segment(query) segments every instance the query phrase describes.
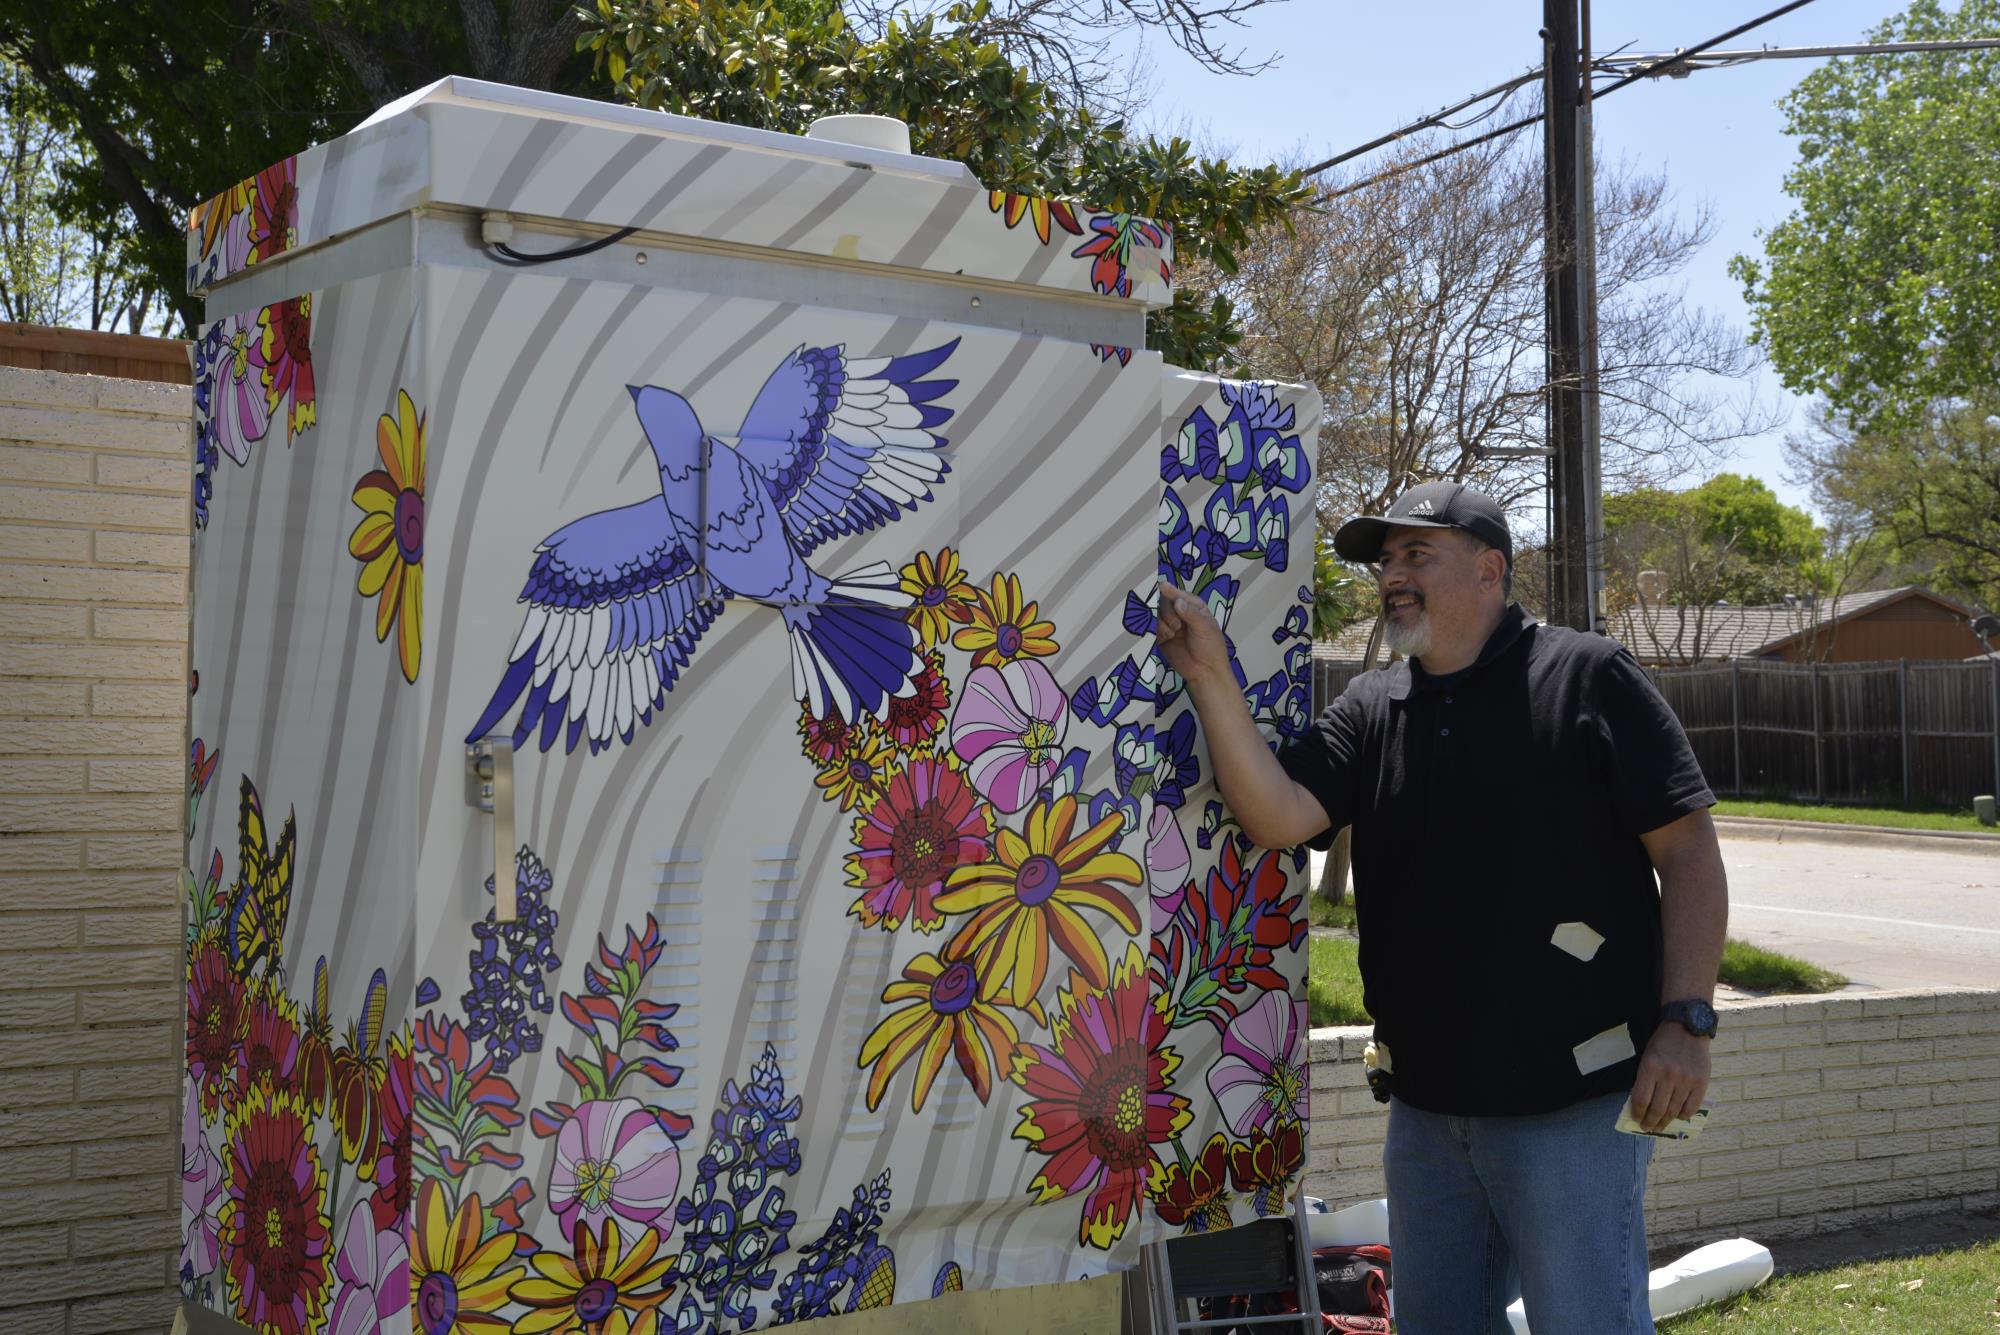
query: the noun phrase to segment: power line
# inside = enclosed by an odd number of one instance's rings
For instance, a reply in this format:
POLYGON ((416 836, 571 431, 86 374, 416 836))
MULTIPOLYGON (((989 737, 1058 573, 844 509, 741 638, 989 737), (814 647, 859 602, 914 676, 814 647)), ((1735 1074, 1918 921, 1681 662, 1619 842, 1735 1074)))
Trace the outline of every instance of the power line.
POLYGON ((1731 51, 1711 51, 1698 58, 1682 52, 1642 55, 1600 57, 1593 62, 1597 67, 1608 69, 1632 65, 1643 66, 1645 77, 1683 77, 1697 69, 1720 68, 1758 60, 1838 57, 1864 55, 1891 55, 2000 48, 2000 37, 1952 40, 1845 44, 1775 48, 1771 47, 1731 51))
MULTIPOLYGON (((1411 162, 1399 164, 1376 175, 1321 196, 1321 202, 1330 201, 1446 157, 1541 122, 1544 115, 1537 113, 1411 162)), ((1303 175, 1313 175, 1356 156, 1439 123, 1442 118, 1473 103, 1543 76, 1539 69, 1526 76, 1469 98, 1442 112, 1308 169, 1303 175)), ((1683 62, 1726 41, 1805 6, 1813 0, 1789 0, 1786 4, 1654 63, 1658 65, 1683 62)), ((1655 65, 1643 65, 1605 89, 1593 93, 1593 98, 1604 97, 1656 72, 1655 65)))

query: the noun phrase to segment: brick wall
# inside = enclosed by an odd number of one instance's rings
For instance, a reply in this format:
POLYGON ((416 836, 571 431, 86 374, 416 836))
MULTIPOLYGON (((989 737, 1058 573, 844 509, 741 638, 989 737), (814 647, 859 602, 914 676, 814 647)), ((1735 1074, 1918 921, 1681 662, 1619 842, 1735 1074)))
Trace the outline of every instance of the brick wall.
MULTIPOLYGON (((1678 1248, 1738 1235, 1764 1242, 1910 1218, 2000 1209, 2000 991, 1911 991, 1724 1004, 1715 1048, 1710 1114, 1702 1135, 1688 1142, 1662 1142, 1653 1161, 1646 1204, 1652 1245, 1678 1248)), ((1316 1029, 1311 1042, 1312 1123, 1307 1189, 1336 1207, 1384 1195, 1381 1155, 1387 1116, 1366 1089, 1359 1060, 1366 1029, 1316 1029)))
POLYGON ((171 1320, 170 1275, 178 1253, 178 1102, 183 1041, 177 869, 181 866, 191 392, 184 386, 0 367, 0 845, 0 1329, 46 1335, 165 1331, 171 1320))

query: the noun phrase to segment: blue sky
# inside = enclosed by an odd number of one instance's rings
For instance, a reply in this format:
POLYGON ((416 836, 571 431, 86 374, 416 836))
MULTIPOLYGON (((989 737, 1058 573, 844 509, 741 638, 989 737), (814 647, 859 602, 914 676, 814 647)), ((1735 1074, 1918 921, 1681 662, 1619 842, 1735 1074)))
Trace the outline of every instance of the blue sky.
MULTIPOLYGON (((1208 146, 1261 160, 1301 152, 1316 160, 1354 146, 1540 63, 1538 0, 1427 0, 1393 5, 1344 0, 1290 0, 1252 14, 1239 36, 1250 52, 1280 52, 1278 66, 1249 80, 1208 74, 1161 41, 1147 45, 1156 80, 1147 127, 1181 132, 1208 146)), ((1688 299, 1747 330, 1747 309, 1725 266, 1737 252, 1761 253, 1756 230, 1786 217, 1791 207, 1781 183, 1796 157, 1776 102, 1820 61, 1787 58, 1698 73, 1684 80, 1642 81, 1605 100, 1595 111, 1599 156, 1667 175, 1684 209, 1705 200, 1713 210, 1717 235, 1684 275, 1688 299)), ((1592 45, 1601 53, 1623 46, 1648 53, 1690 46, 1776 6, 1778 0, 1594 0, 1592 45)), ((1860 42, 1871 28, 1903 8, 1896 0, 1818 0, 1726 44, 1731 48, 1860 42)), ((1754 385, 1763 402, 1783 408, 1788 422, 1742 446, 1727 468, 1763 479, 1791 504, 1809 505, 1807 493, 1784 482, 1781 444, 1788 431, 1803 430, 1808 401, 1788 393, 1767 367, 1754 385)))

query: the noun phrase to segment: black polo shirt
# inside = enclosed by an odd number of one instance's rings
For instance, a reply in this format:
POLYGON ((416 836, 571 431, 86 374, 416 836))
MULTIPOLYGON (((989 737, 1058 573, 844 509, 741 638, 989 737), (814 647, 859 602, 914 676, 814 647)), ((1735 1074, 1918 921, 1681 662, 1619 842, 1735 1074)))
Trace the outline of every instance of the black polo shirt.
POLYGON ((1608 638, 1539 624, 1512 604, 1474 664, 1460 673, 1433 678, 1405 661, 1359 676, 1282 759, 1286 771, 1325 806, 1333 831, 1350 824, 1365 1002, 1392 1057, 1394 1093, 1417 1108, 1453 1115, 1515 1115, 1551 1111, 1594 1095, 1629 1089, 1660 1008, 1662 949, 1659 896, 1651 862, 1638 836, 1715 802, 1677 719, 1627 650, 1608 638))

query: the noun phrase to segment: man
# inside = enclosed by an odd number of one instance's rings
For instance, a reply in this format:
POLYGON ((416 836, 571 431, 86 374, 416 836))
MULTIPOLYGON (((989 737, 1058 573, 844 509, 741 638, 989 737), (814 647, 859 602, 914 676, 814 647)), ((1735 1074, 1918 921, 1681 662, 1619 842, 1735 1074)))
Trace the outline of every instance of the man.
POLYGON ((1628 1095, 1640 1125, 1655 1131, 1699 1108, 1709 1079, 1712 1002, 1728 907, 1724 873, 1708 808, 1714 801, 1677 720, 1627 651, 1606 638, 1540 624, 1511 601, 1511 537, 1499 506, 1460 483, 1429 483, 1409 489, 1384 516, 1353 519, 1336 534, 1341 557, 1376 563, 1387 643, 1409 660, 1358 677, 1298 743, 1276 758, 1250 720, 1217 624, 1199 600, 1163 584, 1157 641, 1199 710, 1219 786, 1246 834, 1262 846, 1326 845, 1340 827, 1352 825, 1361 974, 1393 1089, 1384 1155, 1399 1330, 1406 1335, 1502 1335, 1517 1285, 1536 1335, 1651 1332, 1642 1198, 1653 1140, 1614 1129, 1628 1095))

